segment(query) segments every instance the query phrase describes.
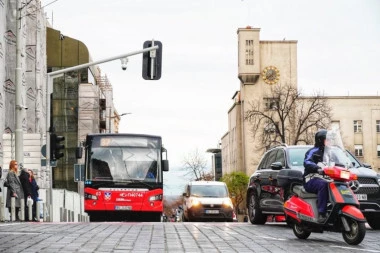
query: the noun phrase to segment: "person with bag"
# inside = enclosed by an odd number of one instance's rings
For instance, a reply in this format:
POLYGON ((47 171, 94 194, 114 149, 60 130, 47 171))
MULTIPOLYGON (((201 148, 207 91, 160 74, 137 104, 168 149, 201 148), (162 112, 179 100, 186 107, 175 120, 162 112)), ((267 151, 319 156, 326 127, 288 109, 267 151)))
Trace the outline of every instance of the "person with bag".
POLYGON ((16 220, 16 221, 20 221, 19 214, 20 209, 21 205, 21 199, 24 199, 24 194, 21 182, 20 181, 18 175, 18 162, 15 160, 11 160, 9 166, 9 171, 6 178, 7 185, 8 189, 7 193, 6 206, 11 214, 11 198, 15 198, 16 220))
POLYGON ((31 220, 37 221, 36 214, 37 202, 39 198, 39 192, 38 194, 39 187, 35 179, 34 175, 33 170, 29 169, 28 171, 30 175, 30 180, 29 178, 32 188, 32 196, 31 196, 33 200, 33 210, 32 208, 33 219, 31 220))

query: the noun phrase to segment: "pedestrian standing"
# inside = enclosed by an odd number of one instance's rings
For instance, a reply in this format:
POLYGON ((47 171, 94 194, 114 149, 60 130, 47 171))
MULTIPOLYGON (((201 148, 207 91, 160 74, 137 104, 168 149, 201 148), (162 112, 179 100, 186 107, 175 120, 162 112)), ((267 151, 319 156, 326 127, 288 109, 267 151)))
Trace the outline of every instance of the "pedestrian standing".
POLYGON ((35 179, 34 175, 33 170, 29 169, 28 171, 30 175, 30 180, 29 178, 32 188, 32 196, 31 196, 33 200, 33 207, 32 211, 33 215, 33 219, 31 220, 37 221, 36 208, 38 203, 37 202, 39 198, 39 187, 35 179))
POLYGON ((25 198, 24 199, 25 206, 24 204, 25 210, 25 221, 31 221, 33 217, 29 217, 29 214, 28 209, 29 211, 28 205, 28 201, 30 201, 32 196, 32 185, 30 181, 30 175, 27 168, 22 168, 20 174, 19 178, 22 185, 22 187, 24 194, 25 198))
POLYGON ((20 221, 19 214, 20 209, 21 205, 21 199, 24 199, 24 194, 21 182, 20 181, 18 175, 18 162, 15 160, 11 160, 9 166, 9 171, 6 178, 8 187, 7 197, 6 202, 6 206, 11 214, 11 198, 15 198, 16 217, 16 221, 20 221))

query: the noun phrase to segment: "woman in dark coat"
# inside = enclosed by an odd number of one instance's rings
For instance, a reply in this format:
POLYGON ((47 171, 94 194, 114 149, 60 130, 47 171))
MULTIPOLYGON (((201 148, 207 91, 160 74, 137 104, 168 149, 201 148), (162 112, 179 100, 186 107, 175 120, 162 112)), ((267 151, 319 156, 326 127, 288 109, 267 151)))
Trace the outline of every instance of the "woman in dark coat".
POLYGON ((38 220, 36 214, 36 208, 38 203, 37 202, 39 198, 39 187, 35 179, 33 171, 30 168, 28 171, 30 175, 30 180, 32 191, 32 196, 31 196, 33 200, 33 220, 38 220))
POLYGON ((9 167, 9 171, 7 175, 8 190, 7 193, 6 206, 9 210, 10 213, 11 211, 11 198, 15 198, 16 216, 16 220, 20 220, 19 217, 19 213, 21 205, 21 199, 24 199, 24 194, 21 182, 20 181, 18 175, 18 162, 14 160, 11 160, 10 163, 9 167))

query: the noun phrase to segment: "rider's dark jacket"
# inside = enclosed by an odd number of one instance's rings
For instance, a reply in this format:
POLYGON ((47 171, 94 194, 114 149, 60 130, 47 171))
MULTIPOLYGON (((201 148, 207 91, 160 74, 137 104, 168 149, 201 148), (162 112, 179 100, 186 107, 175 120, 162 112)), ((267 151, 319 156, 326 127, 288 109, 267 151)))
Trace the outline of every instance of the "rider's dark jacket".
POLYGON ((303 175, 304 181, 305 183, 305 178, 307 178, 316 174, 318 174, 318 169, 320 169, 320 168, 317 164, 323 160, 324 146, 320 146, 322 147, 314 147, 310 149, 305 153, 304 166, 305 170, 303 175))

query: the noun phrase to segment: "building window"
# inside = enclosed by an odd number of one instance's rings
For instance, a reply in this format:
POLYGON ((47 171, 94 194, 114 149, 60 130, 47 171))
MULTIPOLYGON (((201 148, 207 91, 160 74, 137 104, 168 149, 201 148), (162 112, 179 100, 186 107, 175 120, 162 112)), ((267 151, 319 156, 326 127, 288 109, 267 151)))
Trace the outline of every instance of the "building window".
POLYGON ((265 109, 268 110, 278 110, 279 106, 279 99, 271 98, 264 98, 265 102, 265 109))
POLYGON ((377 145, 377 156, 380 157, 380 145, 377 145))
POLYGON ((253 40, 246 40, 246 65, 254 65, 254 45, 253 40))
POLYGON ((376 120, 376 132, 379 133, 380 133, 380 120, 376 120))
POLYGON ((359 157, 363 157, 363 145, 355 145, 355 156, 359 157))
POLYGON ((362 121, 360 120, 354 120, 354 132, 357 133, 361 133, 362 131, 362 121))

